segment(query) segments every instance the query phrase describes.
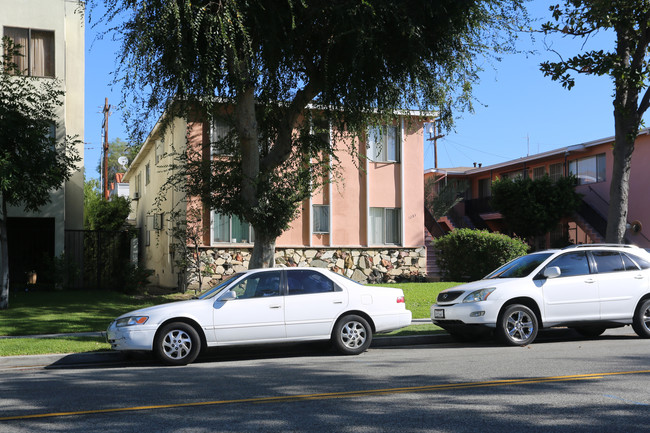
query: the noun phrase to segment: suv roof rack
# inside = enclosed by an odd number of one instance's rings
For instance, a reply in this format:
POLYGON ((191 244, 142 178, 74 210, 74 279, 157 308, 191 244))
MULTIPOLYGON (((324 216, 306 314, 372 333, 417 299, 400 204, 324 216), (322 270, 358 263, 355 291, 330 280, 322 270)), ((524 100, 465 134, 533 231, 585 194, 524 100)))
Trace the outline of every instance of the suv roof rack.
POLYGON ((588 247, 607 247, 630 248, 639 248, 638 246, 630 244, 603 243, 595 243, 591 244, 576 244, 567 246, 561 249, 568 249, 588 247))

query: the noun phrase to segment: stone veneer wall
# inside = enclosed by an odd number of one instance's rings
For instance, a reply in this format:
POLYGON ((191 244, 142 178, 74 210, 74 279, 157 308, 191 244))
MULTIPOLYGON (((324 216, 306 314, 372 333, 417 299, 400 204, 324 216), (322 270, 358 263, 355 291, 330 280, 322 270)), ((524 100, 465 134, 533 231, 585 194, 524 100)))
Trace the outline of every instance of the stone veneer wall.
MULTIPOLYGON (((414 248, 304 248, 276 248, 275 259, 276 267, 317 267, 330 269, 361 283, 391 283, 405 281, 422 281, 426 275, 426 247, 414 248)), ((214 286, 226 276, 247 270, 253 248, 206 248, 201 252, 205 267, 203 286, 214 286)), ((188 287, 195 289, 198 285, 198 279, 196 275, 190 274, 188 278, 188 287)))

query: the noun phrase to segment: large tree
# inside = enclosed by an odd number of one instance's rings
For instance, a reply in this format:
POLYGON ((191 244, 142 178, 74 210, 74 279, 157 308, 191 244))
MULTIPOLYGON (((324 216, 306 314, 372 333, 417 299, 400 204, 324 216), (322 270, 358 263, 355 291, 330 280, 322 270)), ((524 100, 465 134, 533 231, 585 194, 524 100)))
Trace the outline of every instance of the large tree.
POLYGON ((58 113, 62 106, 64 93, 61 83, 57 80, 35 78, 22 75, 14 59, 22 54, 9 38, 2 39, 2 69, 0 73, 0 234, 0 309, 8 309, 8 297, 9 287, 7 221, 9 206, 23 207, 26 212, 35 212, 51 201, 51 192, 62 187, 64 182, 68 180, 80 159, 75 147, 78 141, 73 137, 56 138, 58 113))
POLYGON ((187 158, 183 179, 190 179, 187 192, 200 195, 204 203, 219 212, 239 216, 252 224, 256 239, 250 267, 272 266, 275 240, 294 218, 300 204, 323 177, 322 169, 329 170, 329 160, 336 162, 333 143, 321 139, 314 125, 329 123, 334 131, 342 131, 360 137, 369 123, 385 123, 402 108, 436 109, 445 123, 450 124, 452 108, 471 106, 471 87, 477 79, 477 56, 512 49, 510 35, 500 38, 520 13, 520 0, 448 0, 374 1, 342 0, 190 0, 104 0, 109 13, 105 16, 122 36, 122 57, 117 75, 124 86, 124 100, 141 102, 134 124, 143 126, 142 117, 155 118, 165 109, 169 115, 202 116, 209 121, 220 103, 227 102, 233 110, 226 111, 234 132, 218 143, 230 157, 213 160, 210 168, 203 163, 201 153, 187 158), (317 107, 319 119, 312 119, 307 107, 317 107))
POLYGON ((588 38, 599 32, 612 32, 615 36, 615 47, 609 51, 602 49, 587 51, 564 60, 542 63, 541 68, 545 75, 560 82, 566 89, 571 89, 575 83, 572 73, 612 77, 614 88, 614 101, 615 141, 613 151, 614 156, 607 221, 606 241, 620 243, 624 241, 627 219, 629 197, 628 193, 632 153, 642 118, 650 104, 650 92, 648 88, 650 77, 649 51, 650 37, 650 0, 565 0, 563 4, 550 7, 554 20, 543 25, 543 32, 582 38, 588 38))

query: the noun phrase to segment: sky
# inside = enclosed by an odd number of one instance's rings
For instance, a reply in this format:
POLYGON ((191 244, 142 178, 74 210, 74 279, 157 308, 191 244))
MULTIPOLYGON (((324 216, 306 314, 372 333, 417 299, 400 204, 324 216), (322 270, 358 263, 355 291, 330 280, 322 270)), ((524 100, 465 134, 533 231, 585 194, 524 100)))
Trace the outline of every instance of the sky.
MULTIPOLYGON (((453 130, 437 141, 438 168, 471 167, 475 162, 488 166, 555 149, 614 136, 613 104, 613 86, 610 78, 576 75, 576 84, 570 91, 540 73, 539 64, 545 60, 557 60, 557 55, 546 50, 545 45, 550 45, 566 58, 577 53, 582 49, 612 48, 613 35, 601 34, 585 42, 564 38, 546 38, 542 35, 536 35, 533 40, 524 34, 517 48, 521 51, 535 51, 535 54, 513 54, 505 56, 501 62, 485 63, 478 83, 474 83, 474 113, 458 113, 453 130)), ((86 177, 98 178, 97 166, 101 156, 103 106, 106 97, 110 105, 117 106, 121 97, 120 89, 111 87, 111 72, 115 69, 118 44, 106 38, 97 40, 97 30, 87 23, 86 27, 85 152, 86 177)), ((114 107, 109 119, 108 136, 109 142, 117 138, 126 139, 128 135, 125 130, 121 113, 114 107)), ((538 23, 550 19, 546 0, 534 0, 528 7, 531 18, 538 19, 538 23)), ((424 139, 425 163, 423 169, 434 168, 434 142, 424 139)))

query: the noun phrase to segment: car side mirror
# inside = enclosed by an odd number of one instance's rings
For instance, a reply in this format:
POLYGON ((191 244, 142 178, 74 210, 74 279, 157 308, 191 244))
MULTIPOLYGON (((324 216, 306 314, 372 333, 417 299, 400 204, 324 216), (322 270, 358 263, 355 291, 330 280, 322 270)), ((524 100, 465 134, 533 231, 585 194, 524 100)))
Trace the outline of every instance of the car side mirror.
POLYGON ((553 266, 545 269, 543 273, 544 277, 548 279, 559 277, 561 275, 561 271, 559 267, 555 266, 553 266))
POLYGON ((233 300, 237 298, 237 294, 233 291, 232 290, 228 290, 228 291, 221 296, 220 296, 218 300, 221 301, 228 301, 233 300))

